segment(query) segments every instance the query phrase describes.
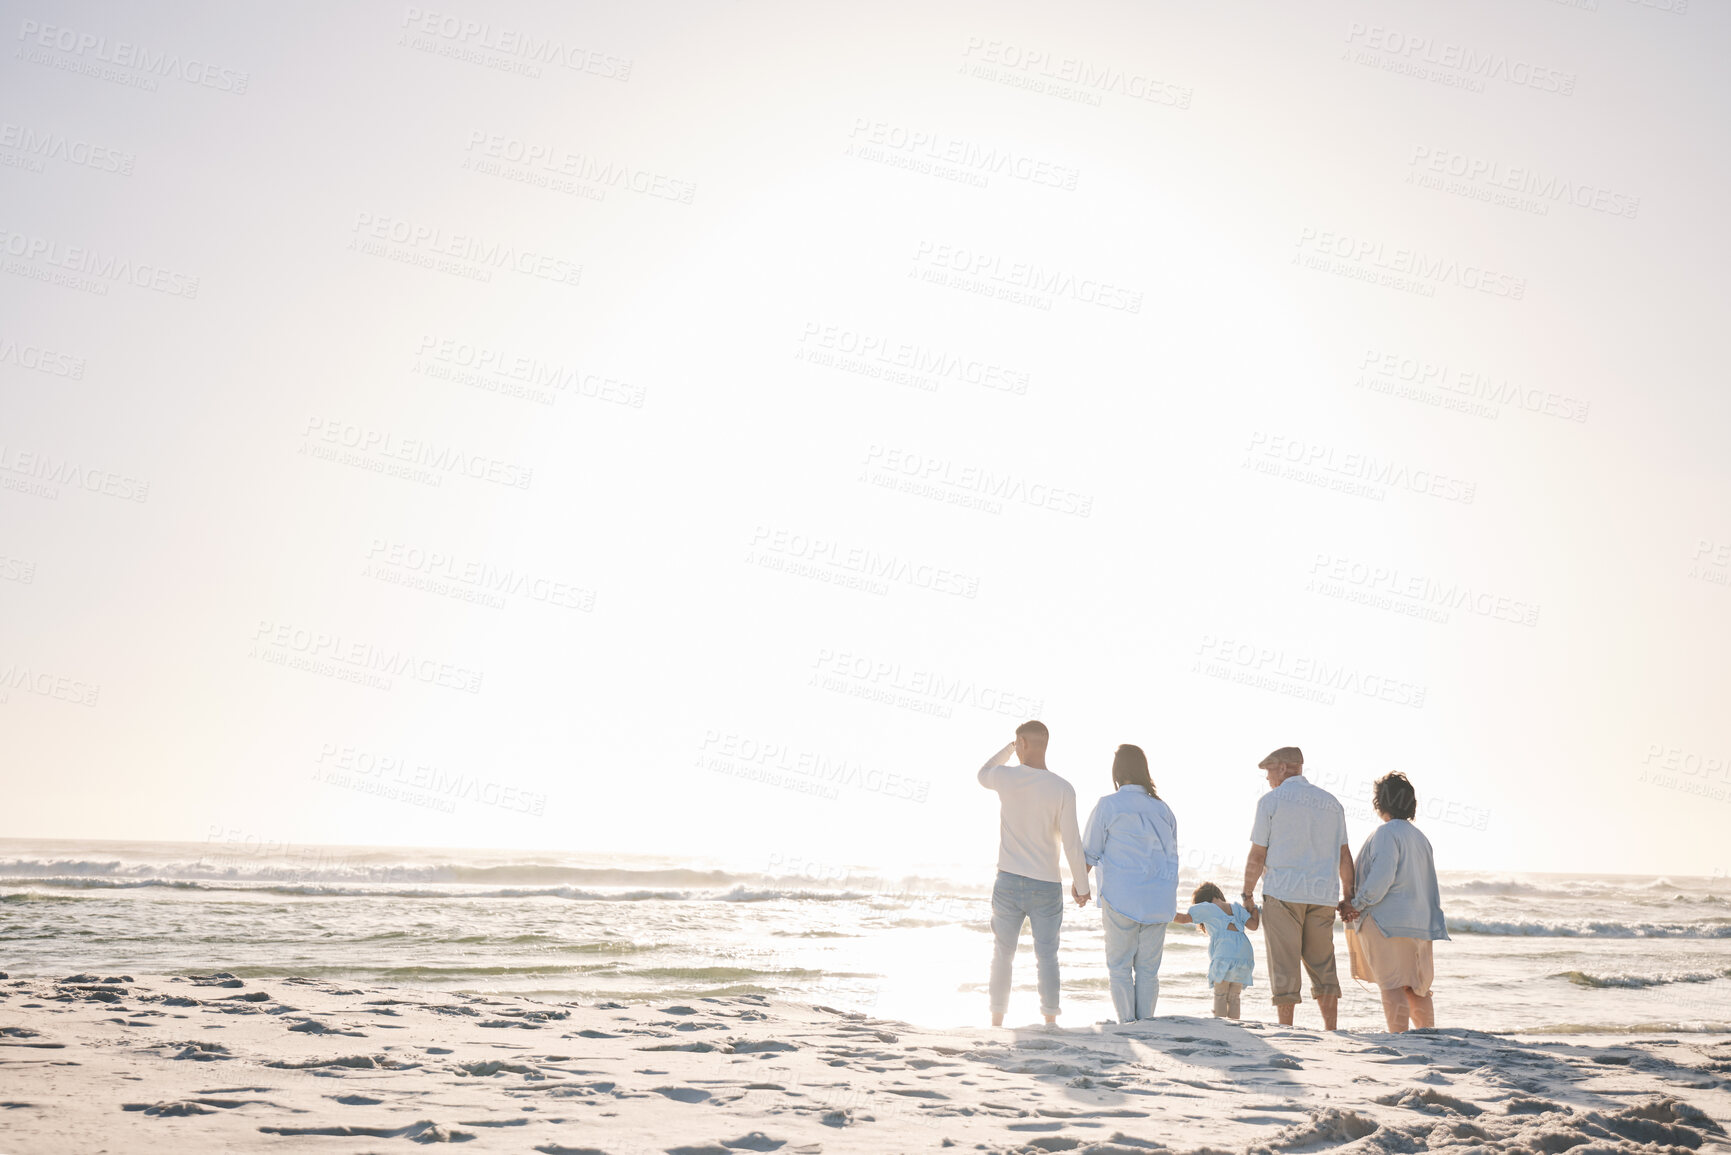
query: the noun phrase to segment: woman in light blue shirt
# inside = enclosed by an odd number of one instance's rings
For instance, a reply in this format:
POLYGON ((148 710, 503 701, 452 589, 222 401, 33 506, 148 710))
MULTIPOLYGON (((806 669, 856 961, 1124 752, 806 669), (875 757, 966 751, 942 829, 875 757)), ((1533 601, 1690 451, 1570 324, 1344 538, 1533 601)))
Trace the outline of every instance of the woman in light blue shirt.
POLYGON ((1120 1023, 1152 1017, 1159 993, 1158 974, 1167 926, 1176 913, 1178 867, 1175 816, 1154 790, 1145 753, 1135 745, 1118 746, 1112 768, 1115 792, 1100 798, 1088 820, 1083 847, 1087 868, 1101 867, 1100 894, 1111 995, 1120 1023))
POLYGON ((1436 1025, 1431 989, 1434 973, 1432 941, 1448 938, 1431 844, 1411 821, 1416 812, 1416 794, 1404 774, 1392 771, 1374 784, 1374 806, 1383 822, 1362 845, 1355 865, 1356 893, 1342 904, 1341 914, 1357 932, 1349 938, 1355 977, 1375 982, 1379 987, 1389 1031, 1399 1034, 1410 1025, 1425 1028, 1436 1025))

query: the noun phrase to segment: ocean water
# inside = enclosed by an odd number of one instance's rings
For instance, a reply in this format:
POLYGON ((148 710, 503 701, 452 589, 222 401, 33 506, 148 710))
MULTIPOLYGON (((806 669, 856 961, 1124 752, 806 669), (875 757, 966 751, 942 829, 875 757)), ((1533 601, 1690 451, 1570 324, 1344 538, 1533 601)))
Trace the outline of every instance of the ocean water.
MULTIPOLYGON (((991 868, 932 867, 889 878, 865 868, 806 872, 658 858, 438 849, 0 840, 0 969, 16 974, 229 972, 247 978, 314 976, 348 981, 582 1000, 656 1001, 756 992, 942 1027, 985 1022, 991 868)), ((1454 872, 1441 878, 1451 940, 1436 944, 1438 1023, 1501 1033, 1642 1035, 1731 1032, 1731 879, 1454 872)), ((1110 1018, 1098 909, 1069 906, 1062 939, 1063 1024, 1082 1025, 1110 1018)), ((1159 1013, 1208 1015, 1205 938, 1193 928, 1173 925, 1167 933, 1159 1013)), ((1336 941, 1343 978, 1342 1027, 1379 1031, 1382 1020, 1377 994, 1345 977, 1345 941, 1336 941)), ((1031 944, 1024 934, 1010 1022, 1037 1020, 1031 944)), ((1260 936, 1256 934, 1257 982, 1244 996, 1245 1016, 1272 1020, 1260 936)), ((1307 1003, 1298 1023, 1317 1022, 1307 1003)))

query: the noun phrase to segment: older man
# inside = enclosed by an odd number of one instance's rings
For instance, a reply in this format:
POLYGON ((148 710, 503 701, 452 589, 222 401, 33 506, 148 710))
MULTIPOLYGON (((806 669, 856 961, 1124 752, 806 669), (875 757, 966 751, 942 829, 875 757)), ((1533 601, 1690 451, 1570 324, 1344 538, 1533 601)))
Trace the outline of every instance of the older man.
POLYGON ((1069 863, 1072 884, 1071 893, 1078 905, 1085 905, 1091 893, 1076 814, 1075 792, 1071 784, 1045 767, 1049 729, 1039 721, 1027 721, 1017 728, 1014 740, 996 754, 977 772, 980 784, 997 792, 1000 800, 1000 847, 992 900, 992 926, 995 942, 989 981, 990 1012, 993 1026, 1001 1026, 1009 999, 1013 961, 1024 921, 1031 924, 1041 1005, 1047 1024, 1054 1024, 1060 1011, 1058 949, 1063 907, 1059 853, 1060 844, 1069 863), (1012 751, 1020 764, 1005 765, 1012 751))
POLYGON ((1293 1025, 1295 1005, 1301 1001, 1301 970, 1307 974, 1326 1029, 1336 1030, 1341 989, 1337 977, 1333 939, 1334 921, 1342 896, 1355 893, 1354 861, 1348 845, 1344 808, 1332 794, 1308 781, 1303 774, 1303 755, 1298 747, 1282 747, 1259 763, 1271 788, 1258 802, 1245 874, 1243 896, 1247 911, 1258 911, 1252 895, 1259 878, 1263 884, 1261 916, 1272 994, 1280 1025, 1293 1025))

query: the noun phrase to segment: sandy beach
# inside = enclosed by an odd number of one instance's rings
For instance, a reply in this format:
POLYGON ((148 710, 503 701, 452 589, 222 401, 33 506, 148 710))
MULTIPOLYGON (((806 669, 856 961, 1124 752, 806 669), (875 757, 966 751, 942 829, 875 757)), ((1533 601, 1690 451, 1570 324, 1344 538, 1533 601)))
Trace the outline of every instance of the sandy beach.
POLYGON ((1490 1150, 1511 1152, 1731 1150, 1731 1042, 1715 1036, 1531 1042, 1450 1028, 1400 1035, 1340 1032, 1173 1016, 1135 1024, 934 1031, 852 1012, 750 996, 662 1004, 577 1003, 341 985, 314 979, 245 980, 218 973, 205 976, 90 974, 0 980, 0 1150, 9 1155, 148 1151, 389 1151, 404 1143, 471 1143, 470 1150, 575 1155, 924 1152, 953 1147, 979 1151, 1087 1153, 1490 1150))

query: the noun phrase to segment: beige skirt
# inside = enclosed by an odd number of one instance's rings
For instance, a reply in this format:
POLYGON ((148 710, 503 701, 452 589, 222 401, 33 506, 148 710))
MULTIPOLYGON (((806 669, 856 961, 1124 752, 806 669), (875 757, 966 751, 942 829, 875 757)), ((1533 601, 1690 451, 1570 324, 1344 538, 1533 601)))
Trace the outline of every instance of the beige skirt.
POLYGON ((1375 983, 1383 990, 1409 988, 1420 997, 1429 995, 1434 977, 1433 943, 1429 940, 1384 936, 1372 918, 1361 918, 1349 925, 1348 942, 1353 978, 1375 983))

